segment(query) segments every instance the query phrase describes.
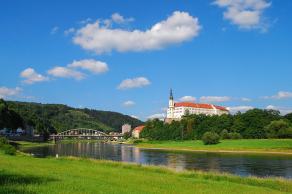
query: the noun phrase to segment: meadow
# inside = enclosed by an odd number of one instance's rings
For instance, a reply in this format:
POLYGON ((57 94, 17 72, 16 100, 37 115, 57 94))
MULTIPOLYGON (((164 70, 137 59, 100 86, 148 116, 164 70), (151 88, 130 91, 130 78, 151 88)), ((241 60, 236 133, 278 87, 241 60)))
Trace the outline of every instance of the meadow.
POLYGON ((204 172, 175 172, 169 169, 160 167, 144 166, 109 161, 95 160, 76 158, 35 158, 18 153, 17 156, 10 156, 0 153, 0 193, 16 193, 22 194, 45 193, 63 193, 61 194, 86 193, 234 193, 241 194, 256 193, 260 194, 273 193, 292 193, 292 181, 290 180, 275 178, 243 178, 233 175, 204 172))
POLYGON ((273 153, 288 154, 292 154, 292 139, 242 139, 238 140, 220 140, 220 144, 210 145, 204 145, 202 141, 200 140, 173 141, 142 141, 136 145, 140 147, 151 148, 163 149, 178 150, 201 151, 228 152, 236 152, 240 151, 242 153, 246 152, 249 153, 273 153))

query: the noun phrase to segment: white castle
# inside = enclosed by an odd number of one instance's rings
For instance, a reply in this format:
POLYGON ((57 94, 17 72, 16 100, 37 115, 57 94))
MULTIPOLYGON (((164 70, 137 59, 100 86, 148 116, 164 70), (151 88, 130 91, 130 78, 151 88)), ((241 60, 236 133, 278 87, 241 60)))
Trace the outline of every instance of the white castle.
POLYGON ((216 115, 229 114, 229 111, 224 107, 211 104, 201 104, 189 102, 174 102, 172 90, 170 90, 169 105, 167 110, 167 114, 166 121, 176 120, 180 120, 182 117, 183 116, 187 114, 197 114, 212 115, 216 115))

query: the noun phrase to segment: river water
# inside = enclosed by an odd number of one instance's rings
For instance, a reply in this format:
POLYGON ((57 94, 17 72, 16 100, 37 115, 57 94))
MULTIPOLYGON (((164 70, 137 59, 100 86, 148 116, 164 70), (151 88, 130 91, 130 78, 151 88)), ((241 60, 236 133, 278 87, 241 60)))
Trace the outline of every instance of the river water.
POLYGON ((75 143, 59 143, 54 145, 28 148, 22 150, 27 153, 33 154, 37 157, 56 156, 57 153, 60 156, 70 156, 85 157, 97 159, 101 159, 152 165, 160 165, 165 166, 179 170, 193 170, 214 171, 225 172, 242 176, 247 176, 251 175, 261 177, 271 176, 278 177, 292 178, 292 156, 280 155, 255 155, 241 154, 219 153, 186 152, 176 152, 148 149, 138 148, 134 146, 121 144, 113 144, 97 142, 79 142, 75 143))

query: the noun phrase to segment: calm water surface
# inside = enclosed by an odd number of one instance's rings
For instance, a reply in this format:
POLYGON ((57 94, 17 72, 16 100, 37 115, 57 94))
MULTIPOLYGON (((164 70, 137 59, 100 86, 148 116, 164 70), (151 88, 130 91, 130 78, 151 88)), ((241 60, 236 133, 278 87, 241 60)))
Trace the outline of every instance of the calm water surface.
POLYGON ((130 145, 112 144, 97 142, 79 142, 75 143, 59 143, 55 145, 40 147, 26 148, 24 152, 33 154, 38 157, 54 156, 57 154, 60 156, 69 156, 86 157, 98 159, 112 160, 116 161, 131 162, 150 165, 161 165, 173 168, 177 170, 201 170, 208 171, 213 170, 222 172, 226 172, 242 176, 248 176, 250 175, 262 177, 269 176, 275 176, 279 177, 292 178, 292 156, 274 155, 258 155, 213 153, 183 152, 173 152, 138 148, 130 145))

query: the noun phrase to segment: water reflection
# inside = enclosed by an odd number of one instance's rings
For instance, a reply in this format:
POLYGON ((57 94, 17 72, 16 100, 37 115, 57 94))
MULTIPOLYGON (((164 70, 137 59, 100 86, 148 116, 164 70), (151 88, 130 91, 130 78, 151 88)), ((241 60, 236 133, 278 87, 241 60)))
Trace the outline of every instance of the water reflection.
POLYGON ((243 176, 247 176, 251 175, 263 177, 268 176, 280 176, 288 178, 292 178, 292 156, 283 156, 275 155, 271 156, 261 155, 222 154, 210 153, 180 152, 172 152, 156 150, 143 149, 128 145, 97 143, 90 143, 78 142, 80 143, 58 144, 51 146, 29 148, 23 151, 31 153, 39 157, 54 156, 57 154, 60 156, 75 156, 118 161, 131 162, 143 164, 160 165, 168 166, 177 170, 182 170, 186 169, 191 170, 218 171, 231 173, 243 176))

